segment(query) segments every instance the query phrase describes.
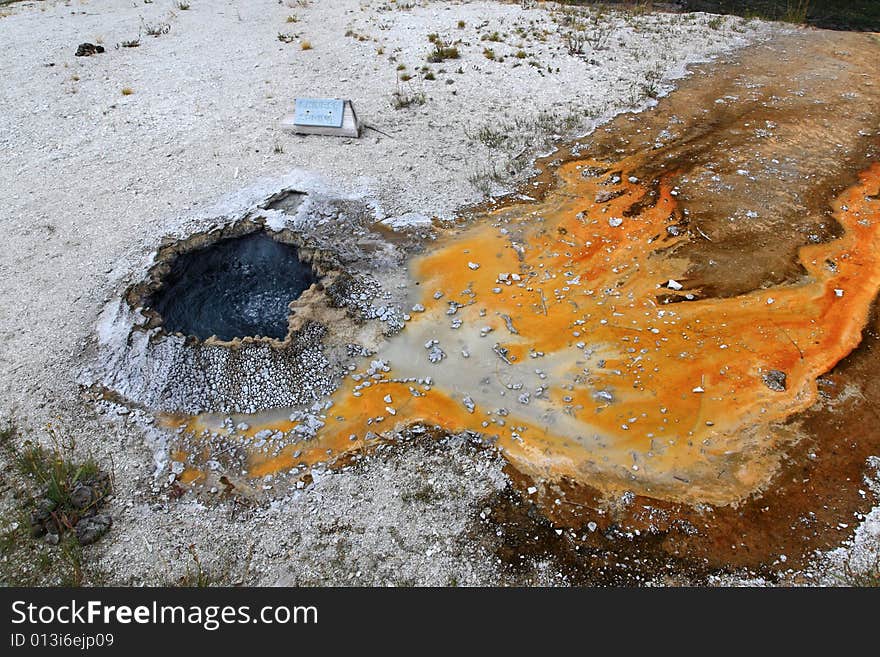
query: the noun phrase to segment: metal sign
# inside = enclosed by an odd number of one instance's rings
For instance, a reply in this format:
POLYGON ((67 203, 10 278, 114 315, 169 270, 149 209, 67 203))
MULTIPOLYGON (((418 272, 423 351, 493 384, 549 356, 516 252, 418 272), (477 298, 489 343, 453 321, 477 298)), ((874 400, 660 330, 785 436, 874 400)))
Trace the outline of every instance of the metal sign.
POLYGON ((295 112, 294 123, 298 125, 340 128, 343 124, 344 100, 334 99, 310 98, 296 98, 295 103, 295 112))

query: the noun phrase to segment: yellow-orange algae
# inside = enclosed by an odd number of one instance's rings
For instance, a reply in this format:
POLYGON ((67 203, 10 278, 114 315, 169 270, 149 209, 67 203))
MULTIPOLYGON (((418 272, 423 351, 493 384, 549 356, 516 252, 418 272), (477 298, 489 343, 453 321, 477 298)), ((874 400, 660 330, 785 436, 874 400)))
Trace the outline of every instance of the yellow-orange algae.
MULTIPOLYGON (((260 476, 302 464, 314 464, 363 447, 363 442, 411 423, 433 424, 451 431, 472 430, 495 438, 512 464, 529 475, 553 479, 564 476, 606 492, 626 490, 671 501, 733 503, 761 487, 777 465, 784 439, 772 425, 811 405, 816 395, 816 379, 857 346, 870 305, 880 286, 880 165, 874 165, 834 203, 833 212, 845 231, 839 240, 800 248, 799 259, 806 273, 800 282, 722 299, 704 299, 683 280, 689 261, 668 256, 670 248, 685 237, 673 227, 683 219, 673 190, 664 178, 653 191, 625 172, 637 169, 638 158, 613 164, 616 175, 608 172, 610 163, 581 160, 560 165, 557 184, 541 202, 517 203, 486 214, 461 234, 449 236, 435 250, 411 263, 411 274, 424 309, 372 359, 387 362, 388 371, 342 383, 316 437, 286 448, 273 457, 255 449, 250 453, 249 475, 260 476), (763 376, 772 371, 785 372, 786 390, 771 390, 763 376), (425 356, 435 343, 446 357, 432 365, 425 356)), ((267 428, 288 431, 295 425, 288 421, 265 421, 252 417, 248 434, 267 428)), ((195 433, 205 425, 195 417, 189 428, 195 433)))

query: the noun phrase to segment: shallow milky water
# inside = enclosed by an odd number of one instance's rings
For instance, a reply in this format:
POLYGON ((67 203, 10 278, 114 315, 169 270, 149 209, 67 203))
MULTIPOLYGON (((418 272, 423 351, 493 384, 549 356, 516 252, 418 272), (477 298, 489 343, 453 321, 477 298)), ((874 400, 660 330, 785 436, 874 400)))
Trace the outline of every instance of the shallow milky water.
MULTIPOLYGON (((558 183, 541 202, 518 203, 484 215, 461 234, 448 236, 435 250, 411 263, 412 293, 418 304, 407 327, 345 381, 320 419, 324 423, 315 437, 274 451, 270 446, 250 449, 248 474, 256 477, 302 465, 331 461, 410 423, 422 422, 455 431, 469 429, 495 438, 512 465, 531 476, 552 479, 564 476, 604 492, 628 490, 664 499, 725 504, 747 496, 771 476, 785 440, 771 425, 813 404, 817 378, 858 345, 871 301, 880 285, 880 165, 870 169, 832 205, 845 234, 833 242, 802 247, 799 258, 808 275, 801 284, 774 287, 726 299, 699 299, 682 278, 690 263, 666 254, 684 236, 674 227, 681 219, 674 192, 664 180, 656 181, 656 198, 649 199, 649 187, 628 174, 640 163, 635 157, 613 164, 586 160, 567 162, 557 171, 558 183), (773 370, 785 373, 785 390, 769 388, 764 375, 773 370)), ((278 410, 245 418, 249 436, 268 428, 288 433, 297 423, 278 410)), ((188 423, 191 433, 219 430, 217 417, 201 416, 188 423)))
POLYGON ((288 305, 318 279, 311 267, 299 259, 297 249, 290 245, 281 243, 261 232, 221 241, 205 248, 180 255, 175 259, 162 287, 149 303, 162 317, 165 330, 204 339, 214 336, 225 341, 248 336, 259 336, 284 339, 288 331, 288 305))

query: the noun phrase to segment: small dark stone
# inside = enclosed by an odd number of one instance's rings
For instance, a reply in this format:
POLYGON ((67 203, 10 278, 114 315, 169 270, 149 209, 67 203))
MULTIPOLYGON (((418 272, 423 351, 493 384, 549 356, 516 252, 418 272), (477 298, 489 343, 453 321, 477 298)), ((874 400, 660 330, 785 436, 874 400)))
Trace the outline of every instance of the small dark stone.
POLYGON ((96 498, 95 491, 89 486, 80 484, 70 493, 70 502, 76 509, 81 510, 85 509, 91 505, 96 498))
POLYGON ((46 529, 45 525, 41 522, 35 521, 32 516, 31 522, 31 526, 30 530, 32 538, 39 538, 46 534, 46 529))
POLYGON ((50 521, 52 517, 51 515, 57 506, 55 502, 47 498, 41 498, 35 503, 35 507, 31 514, 31 520, 32 524, 43 524, 50 521))
POLYGON ((764 372, 762 376, 764 384, 771 390, 779 392, 784 392, 787 388, 786 374, 784 372, 777 370, 769 370, 764 372))
POLYGON ((110 515, 106 514, 98 514, 94 516, 80 519, 75 528, 77 539, 81 545, 88 545, 93 543, 107 533, 112 525, 112 519, 110 515))
POLYGON ((105 50, 103 46, 86 42, 80 44, 77 49, 75 55, 79 57, 86 56, 90 56, 99 53, 103 53, 105 50))

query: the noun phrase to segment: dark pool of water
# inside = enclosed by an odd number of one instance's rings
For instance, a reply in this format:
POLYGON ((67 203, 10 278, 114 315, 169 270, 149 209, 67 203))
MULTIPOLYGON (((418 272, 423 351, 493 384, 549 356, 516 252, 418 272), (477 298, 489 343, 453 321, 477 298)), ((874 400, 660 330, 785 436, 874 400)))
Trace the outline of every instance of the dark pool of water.
POLYGON ((288 304, 318 279, 310 265, 302 262, 295 247, 275 241, 265 233, 260 232, 219 242, 206 248, 181 255, 176 258, 162 286, 147 303, 162 316, 165 329, 204 339, 214 335, 223 340, 256 335, 281 339, 285 338, 288 327, 288 304))

